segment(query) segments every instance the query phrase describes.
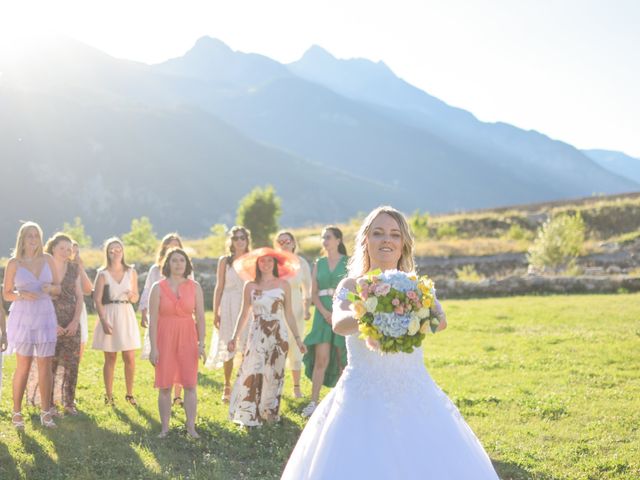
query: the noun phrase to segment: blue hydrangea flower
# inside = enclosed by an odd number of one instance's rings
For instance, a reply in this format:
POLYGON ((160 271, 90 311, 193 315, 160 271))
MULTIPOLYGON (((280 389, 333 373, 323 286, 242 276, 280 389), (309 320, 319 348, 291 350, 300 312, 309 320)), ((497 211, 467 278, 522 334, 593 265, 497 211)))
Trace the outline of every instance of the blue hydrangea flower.
POLYGON ((417 282, 408 278, 408 273, 396 270, 386 270, 377 277, 382 281, 390 284, 392 288, 398 291, 405 293, 411 290, 416 290, 417 286, 417 282))
POLYGON ((397 338, 407 334, 409 324, 411 320, 409 315, 400 315, 393 313, 388 313, 384 312, 374 314, 373 324, 383 335, 395 338, 397 338))

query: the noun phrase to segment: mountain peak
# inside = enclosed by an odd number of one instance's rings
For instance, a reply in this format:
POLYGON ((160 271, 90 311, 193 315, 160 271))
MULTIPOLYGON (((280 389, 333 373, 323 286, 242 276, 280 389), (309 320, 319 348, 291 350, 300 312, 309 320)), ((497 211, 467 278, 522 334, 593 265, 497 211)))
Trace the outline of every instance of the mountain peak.
POLYGON ((200 53, 209 55, 213 53, 214 54, 228 54, 233 53, 230 47, 220 40, 216 38, 214 38, 207 36, 203 36, 197 40, 195 44, 190 51, 193 53, 200 53))
POLYGON ((301 60, 312 60, 316 61, 319 60, 331 60, 335 61, 336 59, 332 54, 323 48, 317 45, 312 45, 302 56, 301 60))

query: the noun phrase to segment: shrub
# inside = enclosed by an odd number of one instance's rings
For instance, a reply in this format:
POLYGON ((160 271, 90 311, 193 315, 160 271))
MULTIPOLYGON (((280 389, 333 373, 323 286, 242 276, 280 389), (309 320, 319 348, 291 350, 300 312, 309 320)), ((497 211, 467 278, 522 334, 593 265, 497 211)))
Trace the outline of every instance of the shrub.
POLYGON ((237 215, 237 224, 247 227, 251 232, 253 247, 261 247, 270 245, 270 236, 276 233, 278 229, 278 223, 281 212, 281 199, 277 196, 273 187, 269 185, 263 188, 259 187, 254 188, 251 192, 240 200, 237 215))
POLYGON ((428 225, 429 221, 429 216, 428 212, 421 214, 419 210, 415 210, 409 217, 409 224, 416 239, 424 239, 428 238, 429 234, 429 229, 428 225))
MULTIPOLYGON (((138 219, 133 219, 131 223, 131 230, 122 236, 123 241, 127 247, 132 247, 137 250, 143 256, 153 255, 157 247, 159 241, 153 229, 153 227, 148 217, 143 216, 138 219)), ((136 252, 131 254, 136 256, 136 252)))
POLYGON ((532 240, 534 236, 533 232, 524 228, 518 224, 512 224, 507 232, 503 236, 504 239, 517 241, 522 240, 532 240))
POLYGON ((62 229, 62 232, 68 235, 77 242, 80 247, 90 247, 92 244, 92 240, 90 236, 85 233, 84 226, 80 217, 75 217, 73 224, 68 223, 64 222, 62 229))
POLYGON ((477 272, 474 265, 465 265, 460 268, 456 269, 456 276, 458 280, 466 282, 480 282, 485 278, 477 272))
POLYGON ((537 268, 551 268, 557 271, 562 267, 572 267, 577 256, 581 253, 585 239, 585 225, 580 213, 573 215, 559 214, 546 221, 539 229, 535 240, 528 253, 528 259, 530 264, 537 268))
POLYGON ((458 234, 458 229, 455 225, 448 223, 443 223, 437 227, 436 234, 437 238, 445 238, 456 237, 458 234))

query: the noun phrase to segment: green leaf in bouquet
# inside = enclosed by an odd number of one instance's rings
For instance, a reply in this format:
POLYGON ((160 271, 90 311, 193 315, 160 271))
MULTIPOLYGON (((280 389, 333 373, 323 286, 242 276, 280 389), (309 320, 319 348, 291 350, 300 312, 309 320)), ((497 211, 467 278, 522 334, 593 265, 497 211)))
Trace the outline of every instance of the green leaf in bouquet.
POLYGON ((352 303, 361 298, 353 292, 349 292, 347 295, 347 299, 352 303))

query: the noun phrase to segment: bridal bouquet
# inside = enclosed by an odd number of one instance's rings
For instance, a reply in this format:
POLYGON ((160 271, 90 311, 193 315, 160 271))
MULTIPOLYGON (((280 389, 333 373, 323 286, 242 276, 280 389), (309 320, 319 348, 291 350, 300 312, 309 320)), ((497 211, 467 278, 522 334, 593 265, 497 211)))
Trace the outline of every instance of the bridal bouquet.
POLYGON ((376 269, 358 280, 355 293, 351 291, 347 297, 350 302, 354 317, 358 320, 360 335, 367 343, 369 349, 392 353, 401 352, 410 353, 421 344, 426 334, 430 330, 434 333, 440 322, 431 311, 431 307, 435 307, 435 290, 433 281, 426 276, 421 277, 396 270, 381 271, 376 269))

